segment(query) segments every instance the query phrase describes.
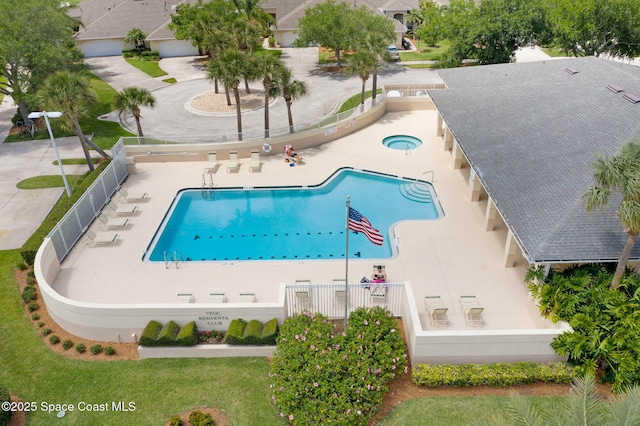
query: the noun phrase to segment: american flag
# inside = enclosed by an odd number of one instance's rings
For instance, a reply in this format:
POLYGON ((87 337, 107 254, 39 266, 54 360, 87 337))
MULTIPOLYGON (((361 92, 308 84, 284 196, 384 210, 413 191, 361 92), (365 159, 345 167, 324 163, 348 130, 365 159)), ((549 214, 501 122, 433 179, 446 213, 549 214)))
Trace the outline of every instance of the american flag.
POLYGON ((367 219, 367 218, 360 213, 356 210, 350 207, 349 209, 348 228, 356 232, 360 232, 364 233, 371 242, 377 245, 383 245, 384 238, 379 231, 375 229, 367 219))

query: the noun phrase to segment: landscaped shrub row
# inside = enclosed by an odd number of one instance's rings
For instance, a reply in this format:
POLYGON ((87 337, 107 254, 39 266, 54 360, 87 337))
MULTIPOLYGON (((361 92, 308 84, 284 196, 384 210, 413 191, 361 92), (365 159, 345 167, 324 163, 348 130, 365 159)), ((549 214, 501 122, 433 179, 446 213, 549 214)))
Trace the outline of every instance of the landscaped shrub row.
POLYGON ((36 288, 32 285, 26 285, 23 289, 21 296, 22 300, 27 304, 32 301, 36 299, 37 295, 37 293, 36 288))
POLYGON ((412 381, 417 385, 432 387, 447 385, 466 387, 485 385, 499 387, 535 382, 539 381, 555 383, 570 383, 575 375, 571 367, 564 363, 555 363, 541 364, 530 362, 518 362, 514 363, 476 364, 446 365, 415 364, 412 369, 412 381))
POLYGON ((142 346, 194 346, 198 341, 198 331, 194 320, 181 328, 178 324, 171 320, 167 324, 163 325, 152 319, 147 325, 140 336, 139 343, 142 346))
MULTIPOLYGON (((0 403, 3 407, 6 402, 11 402, 9 390, 0 384, 0 403)), ((0 412, 0 426, 4 426, 8 424, 12 414, 11 410, 2 409, 0 412)))
POLYGON ((276 317, 263 325, 259 320, 252 320, 248 323, 243 319, 235 319, 231 322, 228 330, 225 336, 224 342, 231 345, 275 345, 279 329, 278 323, 276 317))
POLYGON ((87 172, 83 177, 81 182, 77 183, 71 197, 63 197, 56 204, 39 227, 24 244, 21 249, 21 255, 24 261, 29 265, 33 265, 36 253, 45 238, 80 197, 84 194, 86 190, 97 178, 108 165, 110 161, 103 161, 95 168, 94 172, 87 172))
POLYGON ((399 374, 406 373, 407 367, 404 342, 391 312, 381 307, 358 309, 351 314, 348 325, 344 332, 336 333, 334 324, 323 315, 307 313, 288 318, 282 326, 277 341, 277 348, 271 363, 270 384, 273 394, 272 398, 282 416, 292 424, 314 424, 367 425, 370 418, 380 407, 383 397, 388 390, 387 384, 399 374))

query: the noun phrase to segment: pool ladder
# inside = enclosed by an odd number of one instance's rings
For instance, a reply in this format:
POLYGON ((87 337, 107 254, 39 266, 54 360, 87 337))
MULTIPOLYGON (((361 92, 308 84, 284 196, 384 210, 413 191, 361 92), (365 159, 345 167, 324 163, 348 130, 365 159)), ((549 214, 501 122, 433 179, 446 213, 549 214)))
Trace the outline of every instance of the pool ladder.
POLYGON ((181 265, 184 261, 183 260, 183 256, 181 252, 174 251, 173 253, 165 251, 164 251, 163 255, 166 269, 169 269, 172 263, 174 265, 176 269, 179 269, 181 265))
POLYGON ((422 181, 420 181, 420 178, 425 175, 431 173, 431 180, 427 182, 432 182, 434 178, 434 171, 430 170, 422 173, 418 178, 413 181, 400 186, 400 191, 403 196, 411 200, 424 203, 428 203, 432 202, 432 195, 431 190, 429 185, 422 181))
POLYGON ((202 180, 201 191, 202 197, 206 199, 209 198, 213 199, 214 197, 214 186, 212 174, 208 174, 203 173, 202 176, 202 180), (209 181, 207 184, 207 180, 206 178, 207 174, 209 176, 209 181))

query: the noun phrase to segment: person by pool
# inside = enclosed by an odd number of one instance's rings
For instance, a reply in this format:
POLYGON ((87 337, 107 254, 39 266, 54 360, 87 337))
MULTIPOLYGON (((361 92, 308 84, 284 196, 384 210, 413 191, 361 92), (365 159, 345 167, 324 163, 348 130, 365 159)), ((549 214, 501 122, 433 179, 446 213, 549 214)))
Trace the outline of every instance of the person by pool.
POLYGON ((372 275, 372 279, 371 282, 376 283, 382 283, 386 282, 386 274, 383 269, 383 265, 377 265, 374 267, 374 271, 372 275))
POLYGON ((293 149, 292 145, 286 145, 284 146, 285 154, 285 161, 288 162, 293 162, 297 163, 303 161, 303 158, 293 149))

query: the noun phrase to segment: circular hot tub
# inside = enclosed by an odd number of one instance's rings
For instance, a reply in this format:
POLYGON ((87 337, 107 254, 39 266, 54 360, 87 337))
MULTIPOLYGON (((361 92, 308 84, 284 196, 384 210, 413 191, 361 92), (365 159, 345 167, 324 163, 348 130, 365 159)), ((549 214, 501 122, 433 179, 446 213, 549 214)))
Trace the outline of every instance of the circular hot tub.
POLYGON ((412 136, 404 135, 395 135, 386 137, 382 141, 383 145, 389 148, 399 150, 412 150, 417 148, 422 145, 422 141, 418 138, 412 136))

